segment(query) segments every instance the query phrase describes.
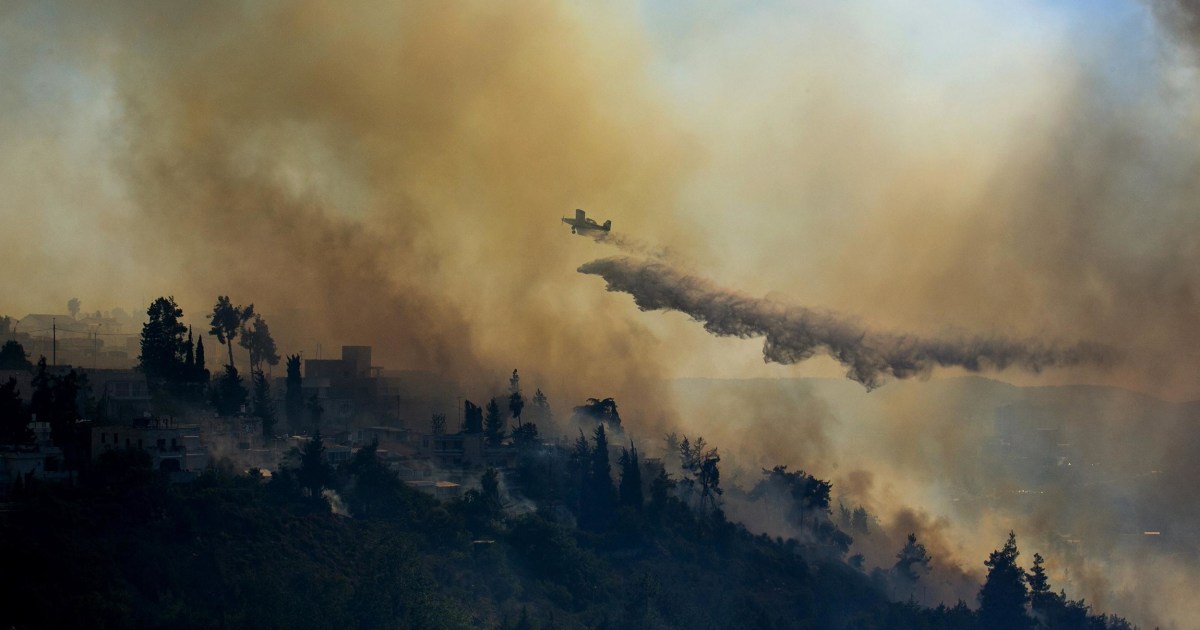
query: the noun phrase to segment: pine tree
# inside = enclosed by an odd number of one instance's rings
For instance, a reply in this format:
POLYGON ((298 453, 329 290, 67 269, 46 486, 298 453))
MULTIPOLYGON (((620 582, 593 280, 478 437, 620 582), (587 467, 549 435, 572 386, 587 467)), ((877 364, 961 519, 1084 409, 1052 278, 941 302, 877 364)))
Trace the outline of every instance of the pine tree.
POLYGON ((547 426, 552 420, 552 414, 548 400, 544 393, 538 388, 532 400, 534 417, 532 421, 547 426))
POLYGON ((484 425, 484 431, 486 438, 488 444, 493 447, 498 447, 506 434, 505 426, 506 422, 505 418, 501 415, 498 404, 495 398, 492 398, 487 405, 487 413, 484 425))
POLYGON ((306 489, 310 497, 317 498, 321 496, 321 490, 332 480, 332 470, 325 460, 324 456, 325 448, 319 428, 302 450, 300 466, 297 472, 297 479, 301 488, 306 489))
POLYGON ((1036 613, 1047 614, 1061 604, 1059 596, 1052 592, 1044 565, 1044 559, 1039 553, 1035 553, 1033 564, 1026 577, 1029 587, 1029 600, 1031 609, 1036 613))
POLYGON ((515 419, 518 429, 522 424, 521 418, 525 403, 520 388, 520 381, 518 373, 514 368, 510 382, 510 393, 508 401, 508 405, 511 417, 515 419))
POLYGON ((892 573, 901 588, 907 590, 910 596, 920 578, 929 572, 931 559, 924 545, 918 541, 915 533, 910 533, 904 546, 896 556, 897 560, 892 569, 892 573))
POLYGON ((989 630, 1020 630, 1031 627, 1031 621, 1025 613, 1025 605, 1027 598, 1026 577, 1024 571, 1016 564, 1019 553, 1016 543, 1015 533, 1010 531, 1008 539, 1002 549, 992 552, 985 564, 988 569, 987 578, 979 593, 979 618, 982 628, 989 630))
POLYGON ((187 329, 181 322, 183 312, 171 296, 158 298, 152 302, 147 311, 148 321, 143 325, 140 344, 139 368, 146 376, 149 384, 154 387, 160 384, 178 382, 184 375, 184 357, 185 341, 183 336, 187 329))
POLYGON ((243 407, 247 404, 249 396, 243 380, 235 367, 228 364, 225 368, 225 373, 218 382, 215 392, 218 413, 227 416, 232 416, 241 412, 243 407))

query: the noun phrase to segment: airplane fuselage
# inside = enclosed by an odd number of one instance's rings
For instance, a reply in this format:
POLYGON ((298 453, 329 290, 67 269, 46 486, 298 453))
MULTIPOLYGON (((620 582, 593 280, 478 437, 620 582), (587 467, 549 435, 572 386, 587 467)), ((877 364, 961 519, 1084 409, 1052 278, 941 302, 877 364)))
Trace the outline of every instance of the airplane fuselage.
POLYGON ((594 219, 587 218, 585 211, 577 208, 575 218, 563 218, 562 222, 572 227, 572 233, 576 233, 580 231, 600 231, 607 232, 611 230, 611 219, 602 224, 597 223, 594 219))

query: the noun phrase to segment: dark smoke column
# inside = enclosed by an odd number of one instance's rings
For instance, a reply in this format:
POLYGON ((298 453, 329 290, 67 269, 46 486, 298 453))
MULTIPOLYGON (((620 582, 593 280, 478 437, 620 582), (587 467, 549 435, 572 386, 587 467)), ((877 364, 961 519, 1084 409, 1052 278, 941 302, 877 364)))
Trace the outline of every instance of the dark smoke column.
POLYGON ((939 339, 876 332, 860 327, 844 316, 742 295, 716 286, 708 280, 679 272, 665 263, 617 256, 585 263, 577 271, 605 278, 608 290, 630 293, 641 310, 673 310, 682 312, 702 323, 706 331, 718 336, 764 337, 764 361, 793 365, 822 351, 848 368, 847 377, 862 384, 869 390, 881 386, 887 377, 905 378, 928 373, 936 366, 946 367, 957 366, 972 371, 1017 367, 1037 373, 1045 368, 1088 364, 1107 365, 1116 360, 1116 353, 1104 345, 1083 343, 1062 347, 1033 340, 1015 341, 994 337, 939 339))

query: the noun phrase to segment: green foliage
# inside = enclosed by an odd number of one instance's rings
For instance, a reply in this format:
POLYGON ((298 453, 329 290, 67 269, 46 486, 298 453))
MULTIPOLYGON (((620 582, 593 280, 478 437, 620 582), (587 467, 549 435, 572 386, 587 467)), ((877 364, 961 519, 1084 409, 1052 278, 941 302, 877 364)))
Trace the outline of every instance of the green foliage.
POLYGON ((33 367, 22 345, 15 340, 7 340, 0 349, 0 370, 19 370, 30 371, 33 367))

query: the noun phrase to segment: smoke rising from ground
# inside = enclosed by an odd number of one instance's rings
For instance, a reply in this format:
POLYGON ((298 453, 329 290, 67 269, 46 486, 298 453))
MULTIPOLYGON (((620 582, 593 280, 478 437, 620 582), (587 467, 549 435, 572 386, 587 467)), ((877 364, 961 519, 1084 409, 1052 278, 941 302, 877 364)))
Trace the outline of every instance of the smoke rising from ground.
POLYGON ((1105 365, 1116 360, 1113 350, 1091 342, 1062 347, 1034 340, 1016 341, 1000 338, 969 337, 930 339, 867 330, 845 316, 748 296, 720 288, 705 279, 688 275, 659 262, 622 257, 592 261, 581 266, 579 272, 603 277, 609 290, 630 293, 641 310, 676 310, 702 323, 706 331, 719 336, 764 337, 763 360, 788 365, 809 359, 819 352, 827 354, 849 369, 845 375, 870 390, 882 385, 886 377, 903 378, 928 375, 934 367, 960 367, 973 372, 1017 367, 1035 373, 1047 368, 1088 364, 1105 365))

